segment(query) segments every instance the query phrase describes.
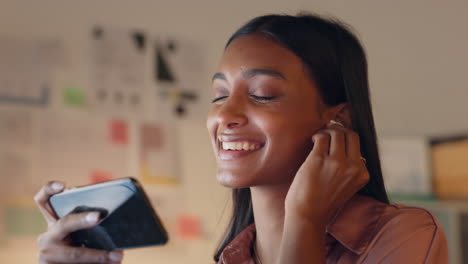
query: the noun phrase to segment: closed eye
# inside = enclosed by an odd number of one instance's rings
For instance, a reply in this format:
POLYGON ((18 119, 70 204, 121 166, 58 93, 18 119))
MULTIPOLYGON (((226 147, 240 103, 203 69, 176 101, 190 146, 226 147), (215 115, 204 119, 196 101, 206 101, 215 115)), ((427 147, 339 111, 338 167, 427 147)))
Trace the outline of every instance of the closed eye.
POLYGON ((252 98, 258 101, 268 101, 272 100, 276 98, 276 96, 262 96, 250 95, 252 98))
MULTIPOLYGON (((278 97, 276 96, 262 96, 250 95, 250 97, 257 101, 269 101, 273 100, 278 97)), ((228 97, 229 96, 220 96, 212 100, 212 103, 215 103, 224 99, 228 97)))
POLYGON ((212 100, 212 103, 215 103, 228 97, 229 96, 221 96, 219 97, 218 97, 212 100))

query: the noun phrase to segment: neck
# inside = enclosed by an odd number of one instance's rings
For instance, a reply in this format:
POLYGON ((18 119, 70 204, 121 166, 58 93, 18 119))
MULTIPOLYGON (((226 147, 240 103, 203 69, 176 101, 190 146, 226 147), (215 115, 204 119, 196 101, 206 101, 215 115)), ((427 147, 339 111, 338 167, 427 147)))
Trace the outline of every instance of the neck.
POLYGON ((290 185, 263 186, 251 187, 252 204, 256 228, 256 251, 263 264, 270 264, 275 263, 282 238, 285 212, 285 206, 284 202, 290 185))

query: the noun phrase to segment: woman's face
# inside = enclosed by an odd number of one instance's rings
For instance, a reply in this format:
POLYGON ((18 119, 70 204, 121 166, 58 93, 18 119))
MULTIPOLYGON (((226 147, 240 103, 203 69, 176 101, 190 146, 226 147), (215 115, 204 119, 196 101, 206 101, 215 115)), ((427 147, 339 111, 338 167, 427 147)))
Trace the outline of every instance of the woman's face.
POLYGON ((281 184, 291 182, 296 172, 311 149, 311 136, 328 121, 325 117, 326 107, 322 102, 317 88, 308 75, 301 60, 289 50, 270 40, 258 35, 248 35, 234 40, 225 51, 217 71, 213 77, 213 104, 207 120, 207 125, 211 138, 218 165, 217 176, 220 183, 228 187, 239 188, 252 186, 281 184))

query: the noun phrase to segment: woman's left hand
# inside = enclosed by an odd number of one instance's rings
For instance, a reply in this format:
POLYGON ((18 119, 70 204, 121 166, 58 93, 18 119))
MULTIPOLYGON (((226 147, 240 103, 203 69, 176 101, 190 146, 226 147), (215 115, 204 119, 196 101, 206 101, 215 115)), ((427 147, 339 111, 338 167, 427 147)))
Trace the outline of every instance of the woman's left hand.
POLYGON ((358 134, 353 131, 335 123, 329 123, 327 127, 321 130, 312 136, 312 140, 314 145, 310 153, 298 171, 288 192, 285 202, 285 209, 286 217, 290 216, 297 219, 297 217, 318 225, 324 228, 339 209, 363 187, 368 183, 369 177, 365 162, 361 156, 359 138, 358 134))

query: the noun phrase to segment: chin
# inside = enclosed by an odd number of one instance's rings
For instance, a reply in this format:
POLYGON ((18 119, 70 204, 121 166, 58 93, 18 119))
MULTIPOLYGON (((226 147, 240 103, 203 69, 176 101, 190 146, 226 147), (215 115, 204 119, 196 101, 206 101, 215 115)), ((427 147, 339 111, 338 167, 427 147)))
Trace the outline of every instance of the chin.
POLYGON ((245 172, 235 172, 228 170, 218 170, 217 175, 217 179, 220 184, 225 187, 232 188, 247 188, 256 186, 279 185, 286 183, 290 184, 294 177, 294 172, 290 177, 288 173, 280 174, 284 177, 270 177, 273 175, 279 175, 273 173, 267 174, 253 173, 249 174, 245 172))
POLYGON ((217 174, 217 179, 219 183, 223 186, 230 188, 247 188, 255 185, 255 181, 250 177, 244 174, 243 176, 242 176, 238 174, 227 171, 218 171, 217 174))

